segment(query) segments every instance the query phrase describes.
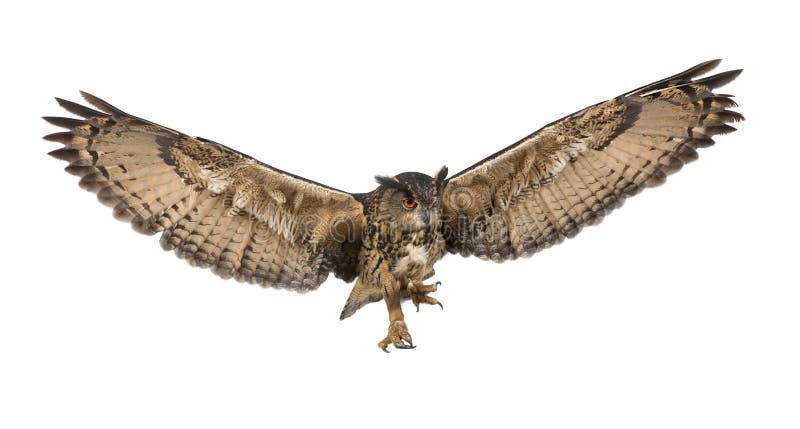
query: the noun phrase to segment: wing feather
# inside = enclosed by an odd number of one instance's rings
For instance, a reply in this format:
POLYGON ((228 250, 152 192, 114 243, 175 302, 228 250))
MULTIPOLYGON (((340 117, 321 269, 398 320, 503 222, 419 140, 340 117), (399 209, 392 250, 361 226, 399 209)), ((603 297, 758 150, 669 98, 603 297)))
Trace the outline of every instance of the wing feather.
POLYGON ((511 146, 490 156, 449 179, 444 194, 445 237, 449 251, 499 261, 530 255, 578 234, 585 225, 597 224, 628 197, 665 182, 666 177, 698 158, 697 149, 714 145, 713 136, 734 131, 730 123, 743 120, 743 115, 727 109, 737 107, 730 95, 713 93, 713 89, 728 83, 738 76, 742 70, 734 70, 696 79, 719 64, 719 60, 713 60, 575 113, 552 123, 511 146))
POLYGON ((363 222, 363 207, 352 195, 281 171, 210 140, 195 138, 125 113, 96 97, 82 92, 85 99, 99 110, 58 98, 59 106, 82 118, 44 117, 47 122, 69 130, 44 136, 46 140, 61 143, 63 147, 49 154, 70 163, 65 170, 80 177, 80 187, 96 193, 101 202, 112 207, 114 217, 131 223, 136 231, 146 234, 162 233, 160 243, 164 249, 173 251, 192 265, 209 268, 218 275, 268 286, 306 290, 320 286, 330 271, 349 282, 355 275, 355 263, 363 222))

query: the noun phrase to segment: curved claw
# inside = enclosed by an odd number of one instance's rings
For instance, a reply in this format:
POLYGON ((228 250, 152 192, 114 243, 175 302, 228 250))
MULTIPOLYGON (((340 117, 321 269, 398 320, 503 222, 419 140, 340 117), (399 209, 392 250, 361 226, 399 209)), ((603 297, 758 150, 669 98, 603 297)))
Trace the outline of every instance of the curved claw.
POLYGON ((377 344, 384 352, 389 353, 388 346, 393 345, 398 349, 414 349, 413 341, 403 320, 395 320, 390 323, 389 332, 386 338, 377 344))
POLYGON ((432 292, 435 292, 437 287, 442 283, 437 281, 436 284, 428 285, 422 285, 411 291, 410 297, 416 309, 416 313, 420 311, 420 304, 439 305, 442 310, 443 308, 443 304, 435 298, 427 295, 432 292))
POLYGON ((401 332, 399 341, 395 342, 394 344, 396 348, 401 349, 412 349, 416 347, 413 345, 413 341, 411 337, 408 333, 402 334, 401 332))

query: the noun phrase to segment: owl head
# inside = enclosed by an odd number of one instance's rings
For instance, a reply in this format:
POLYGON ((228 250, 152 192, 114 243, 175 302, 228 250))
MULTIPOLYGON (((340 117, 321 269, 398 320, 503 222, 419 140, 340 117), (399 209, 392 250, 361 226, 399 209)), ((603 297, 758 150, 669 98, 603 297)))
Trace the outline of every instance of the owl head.
POLYGON ((380 186, 372 193, 377 197, 373 200, 376 205, 377 211, 380 217, 390 216, 400 227, 414 229, 421 228, 441 220, 442 192, 446 183, 447 167, 442 167, 433 177, 417 172, 405 172, 392 177, 376 176, 376 180, 380 186))

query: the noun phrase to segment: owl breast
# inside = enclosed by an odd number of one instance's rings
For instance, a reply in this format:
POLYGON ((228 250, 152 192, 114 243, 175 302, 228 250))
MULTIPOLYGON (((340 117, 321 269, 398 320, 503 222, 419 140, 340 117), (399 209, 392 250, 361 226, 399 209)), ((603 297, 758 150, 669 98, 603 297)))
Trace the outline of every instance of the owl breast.
POLYGON ((428 230, 423 233, 417 235, 403 245, 396 248, 392 259, 391 270, 395 277, 421 280, 430 275, 436 262, 444 256, 444 242, 437 230, 428 230))
POLYGON ((427 267, 431 263, 429 259, 429 250, 427 245, 416 245, 413 243, 407 243, 402 249, 398 258, 393 267, 393 272, 396 276, 413 277, 411 278, 419 277, 422 273, 423 269, 427 267))

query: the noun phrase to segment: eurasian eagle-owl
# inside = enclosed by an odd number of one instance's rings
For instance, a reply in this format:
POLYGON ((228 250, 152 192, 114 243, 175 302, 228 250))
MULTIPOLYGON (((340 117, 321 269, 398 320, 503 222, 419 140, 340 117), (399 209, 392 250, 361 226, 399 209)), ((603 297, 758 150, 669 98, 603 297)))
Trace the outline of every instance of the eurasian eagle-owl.
POLYGON ((317 288, 331 273, 348 282, 357 281, 340 316, 347 318, 367 303, 384 300, 388 308, 390 324, 387 336, 378 344, 385 352, 389 344, 401 349, 414 347, 401 310, 401 301, 410 300, 415 304, 441 304, 430 295, 439 283, 423 284, 433 273, 433 265, 447 253, 476 256, 498 262, 529 255, 576 235, 585 225, 597 224, 626 198, 648 187, 660 185, 672 173, 697 157, 696 149, 713 145, 713 135, 736 130, 727 123, 743 120, 740 114, 727 109, 736 106, 731 96, 711 92, 738 77, 740 69, 702 78, 697 78, 718 65, 717 59, 584 109, 556 121, 449 178, 445 167, 431 177, 421 173, 404 173, 391 177, 377 177, 379 187, 365 195, 348 193, 281 171, 218 143, 178 132, 122 112, 99 98, 83 93, 84 98, 100 111, 57 98, 61 106, 82 119, 46 117, 46 121, 69 130, 44 137, 65 146, 49 154, 69 162, 66 171, 81 177, 80 186, 97 194, 99 200, 113 208, 114 217, 131 223, 136 231, 147 234, 161 233, 161 246, 197 266, 210 268, 217 275, 267 286, 304 291, 317 288))

